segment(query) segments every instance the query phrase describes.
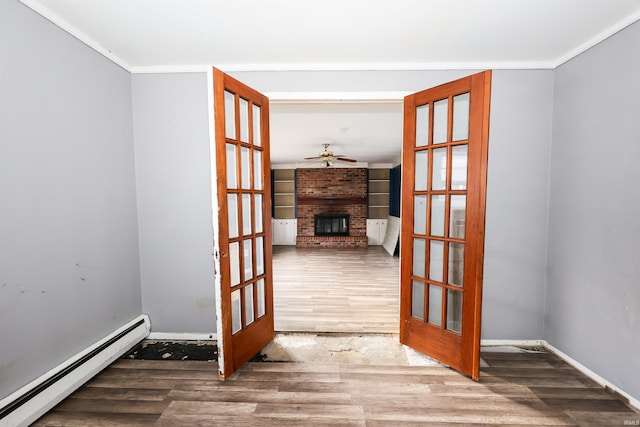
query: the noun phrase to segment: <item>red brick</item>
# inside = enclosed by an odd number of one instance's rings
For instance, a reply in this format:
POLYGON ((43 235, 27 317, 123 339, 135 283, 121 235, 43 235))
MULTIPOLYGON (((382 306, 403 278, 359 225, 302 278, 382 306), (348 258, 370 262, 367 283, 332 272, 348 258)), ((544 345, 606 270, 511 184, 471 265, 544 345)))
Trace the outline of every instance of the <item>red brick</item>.
POLYGON ((367 168, 324 168, 322 169, 296 169, 296 196, 304 198, 361 198, 365 202, 356 204, 332 205, 298 204, 297 211, 298 237, 296 247, 367 247, 366 228, 366 222, 367 208, 366 204, 367 188, 367 168), (315 214, 350 214, 350 236, 314 236, 314 218, 315 214))

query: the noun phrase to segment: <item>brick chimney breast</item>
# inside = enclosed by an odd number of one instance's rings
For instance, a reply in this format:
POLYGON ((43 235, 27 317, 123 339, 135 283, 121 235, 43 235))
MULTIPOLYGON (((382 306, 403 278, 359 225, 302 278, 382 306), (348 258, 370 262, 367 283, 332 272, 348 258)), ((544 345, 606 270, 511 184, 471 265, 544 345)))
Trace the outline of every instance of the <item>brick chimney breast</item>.
POLYGON ((314 168, 310 169, 296 169, 297 240, 296 247, 356 248, 367 247, 366 227, 367 207, 367 168, 314 168), (350 215, 349 236, 314 236, 314 218, 316 214, 325 215, 350 215))

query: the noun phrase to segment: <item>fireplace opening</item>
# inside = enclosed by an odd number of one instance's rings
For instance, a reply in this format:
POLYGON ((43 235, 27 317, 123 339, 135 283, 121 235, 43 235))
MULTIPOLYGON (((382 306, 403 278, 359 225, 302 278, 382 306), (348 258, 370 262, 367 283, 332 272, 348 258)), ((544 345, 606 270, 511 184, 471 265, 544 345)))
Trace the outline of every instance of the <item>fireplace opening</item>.
POLYGON ((349 215, 315 215, 314 220, 314 230, 315 236, 349 236, 349 215))

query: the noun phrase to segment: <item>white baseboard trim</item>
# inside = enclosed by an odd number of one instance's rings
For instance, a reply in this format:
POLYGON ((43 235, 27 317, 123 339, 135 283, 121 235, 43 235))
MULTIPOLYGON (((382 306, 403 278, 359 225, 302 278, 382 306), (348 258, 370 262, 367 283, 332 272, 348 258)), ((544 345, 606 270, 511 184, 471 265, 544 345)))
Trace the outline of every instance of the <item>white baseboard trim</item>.
POLYGON ((544 340, 544 347, 551 352, 561 358, 570 365, 600 385, 611 390, 628 400, 629 404, 636 410, 640 410, 640 400, 632 396, 608 381, 593 371, 547 342, 544 340))
POLYGON ((17 426, 26 426, 39 418, 78 388, 114 361, 123 355, 150 333, 150 322, 147 315, 141 315, 89 347, 73 356, 51 370, 0 401, 0 425, 17 426))
POLYGON ((519 340, 497 339, 481 339, 481 346, 510 346, 533 347, 542 347, 547 343, 543 340, 519 340))
POLYGON ((171 333, 155 332, 151 332, 147 338, 148 339, 156 340, 177 341, 217 341, 217 333, 171 333))

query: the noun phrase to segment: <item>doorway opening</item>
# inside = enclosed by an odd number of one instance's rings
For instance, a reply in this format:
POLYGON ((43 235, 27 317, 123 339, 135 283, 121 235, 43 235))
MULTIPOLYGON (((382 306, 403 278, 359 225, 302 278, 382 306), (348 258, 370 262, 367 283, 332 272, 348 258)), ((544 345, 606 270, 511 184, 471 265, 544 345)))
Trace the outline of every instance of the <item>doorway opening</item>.
MULTIPOLYGON (((391 256, 383 249, 384 229, 379 223, 386 223, 389 211, 389 171, 400 162, 402 146, 403 106, 399 95, 395 100, 378 101, 272 101, 270 110, 271 158, 274 171, 274 226, 273 252, 275 329, 282 332, 355 333, 399 333, 399 258, 391 256), (347 166, 366 169, 364 180, 365 205, 361 212, 348 212, 345 206, 331 205, 307 216, 308 203, 296 204, 296 170, 312 168, 319 174, 341 166, 347 166), (301 239, 299 228, 303 227, 308 246, 318 246, 324 243, 323 236, 316 237, 318 225, 326 229, 330 220, 332 228, 326 231, 334 235, 333 225, 348 224, 348 231, 342 230, 344 237, 352 233, 351 226, 356 224, 355 234, 362 234, 363 244, 340 240, 342 247, 334 249, 318 248, 294 248, 301 239), (367 163, 336 164, 330 168, 322 168, 314 160, 302 161, 307 157, 316 156, 320 142, 329 141, 333 151, 353 159, 367 159, 367 163), (313 215, 351 213, 350 221, 317 218, 313 215), (373 176, 373 172, 386 170, 386 177, 373 176), (365 145, 365 151, 354 151, 355 147, 359 150, 365 145), (361 226, 352 221, 356 216, 361 226), (300 214, 306 222, 300 223, 300 214)), ((329 195, 322 193, 324 197, 346 197, 352 193, 340 191, 351 184, 347 178, 341 178, 336 193, 329 195)))
MULTIPOLYGON (((399 322, 400 342, 438 359, 475 380, 479 379, 482 273, 491 73, 486 71, 404 97, 402 155, 402 208, 399 322), (455 234, 455 221, 450 221, 450 213, 456 212, 454 200, 464 198, 465 220, 465 235, 455 234), (455 248, 456 244, 464 249, 464 274, 455 275, 455 248), (465 278, 462 283, 452 283, 456 276, 465 278)), ((263 348, 262 340, 272 341, 275 333, 273 282, 271 224, 262 224, 269 215, 263 192, 269 194, 268 172, 270 168, 268 122, 269 100, 252 89, 214 69, 216 126, 215 141, 217 175, 218 198, 221 222, 229 225, 229 230, 219 228, 220 263, 222 274, 216 290, 217 307, 224 345, 219 350, 220 377, 225 379, 245 363, 256 348, 263 348), (264 298, 258 293, 259 305, 255 305, 255 284, 256 270, 266 284, 264 298), (263 315, 264 330, 254 326, 256 310, 263 315), (254 221, 252 193, 259 197, 254 221), (244 242, 242 259, 234 238, 244 242), (242 209, 236 207, 236 192, 242 195, 242 209), (233 280, 235 272, 242 272, 239 282, 233 280), (238 178, 242 176, 242 188, 238 191, 238 178), (238 160, 237 147, 241 148, 242 157, 238 160), (226 194, 233 203, 227 207, 226 194), (229 349, 233 359, 224 356, 229 349), (253 236, 259 236, 254 245, 253 236)), ((303 276, 315 282, 337 269, 338 261, 327 263, 325 253, 320 273, 312 274, 308 269, 303 276)), ((298 307, 305 299, 313 302, 306 315, 316 311, 313 298, 298 298, 298 307)), ((363 313, 359 318, 374 319, 378 313, 363 313)), ((372 270, 367 263, 360 272, 372 270)), ((345 287, 354 281, 341 280, 345 287)))

